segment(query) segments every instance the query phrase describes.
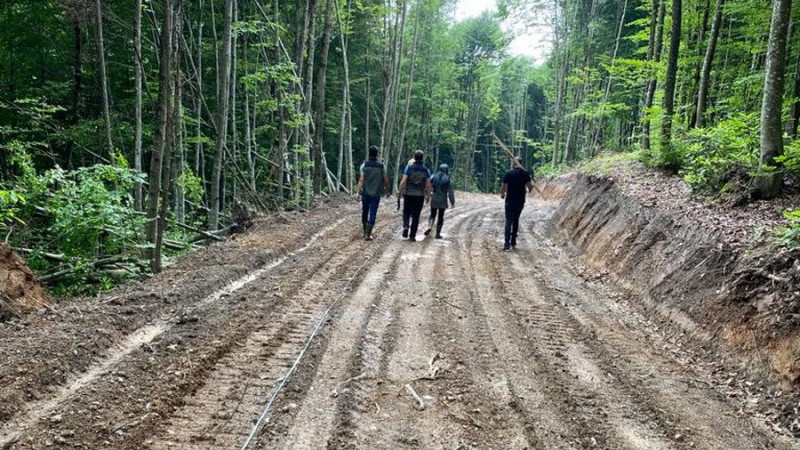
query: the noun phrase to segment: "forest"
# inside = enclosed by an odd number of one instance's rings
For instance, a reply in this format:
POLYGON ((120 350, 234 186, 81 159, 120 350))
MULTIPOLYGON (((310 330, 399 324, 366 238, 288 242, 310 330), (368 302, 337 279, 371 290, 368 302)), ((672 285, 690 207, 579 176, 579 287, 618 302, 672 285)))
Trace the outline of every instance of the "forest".
MULTIPOLYGON (((492 140, 493 133, 522 157, 538 178, 558 174, 601 154, 615 153, 680 176, 697 195, 728 198, 732 205, 780 196, 783 188, 795 188, 800 170, 800 28, 800 5, 783 0, 499 0, 494 10, 456 22, 453 0, 309 0, 293 2, 258 0, 5 0, 0 8, 0 231, 4 240, 25 256, 35 273, 57 294, 75 294, 109 288, 121 280, 158 272, 176 255, 231 232, 241 211, 308 210, 319 196, 352 192, 369 144, 379 145, 394 188, 406 160, 417 148, 424 151, 428 167, 450 164, 459 191, 495 193, 509 162, 492 140), (525 44, 550 49, 544 63, 510 53, 511 28, 535 30, 547 39, 525 44)), ((800 244, 800 211, 788 210, 780 241, 789 247, 800 244)))

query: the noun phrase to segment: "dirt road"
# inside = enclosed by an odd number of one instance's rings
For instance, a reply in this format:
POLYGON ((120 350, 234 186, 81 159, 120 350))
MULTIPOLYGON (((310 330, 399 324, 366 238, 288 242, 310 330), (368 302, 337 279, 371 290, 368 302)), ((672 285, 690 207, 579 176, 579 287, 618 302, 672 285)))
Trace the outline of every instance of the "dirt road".
POLYGON ((53 319, 0 329, 0 344, 9 356, 0 369, 2 389, 27 387, 17 406, 0 416, 0 448, 44 448, 48 447, 186 449, 360 448, 709 449, 800 448, 797 441, 777 434, 758 417, 742 412, 741 402, 716 390, 705 370, 627 302, 603 284, 587 278, 571 258, 544 237, 544 226, 556 205, 533 201, 523 210, 524 233, 515 252, 501 252, 503 217, 501 201, 492 196, 460 195, 457 208, 448 212, 442 239, 407 242, 399 236, 399 219, 388 201, 381 208, 376 241, 360 241, 355 204, 310 214, 302 225, 290 221, 284 229, 255 231, 234 247, 220 246, 204 260, 176 264, 173 274, 153 281, 160 300, 132 307, 133 321, 100 343, 92 327, 114 302, 102 300, 77 312, 65 307, 57 312, 60 326, 49 351, 65 353, 82 346, 99 349, 87 358, 64 364, 62 375, 43 381, 44 369, 25 366, 26 351, 47 359, 30 341, 53 335, 53 319), (215 255, 244 262, 235 277, 207 261, 215 255), (197 279, 218 279, 203 295, 197 279), (72 320, 81 332, 69 333, 63 323, 72 320), (47 391, 36 396, 29 391, 36 385, 47 391), (279 249, 262 258, 255 256, 269 248, 279 249))

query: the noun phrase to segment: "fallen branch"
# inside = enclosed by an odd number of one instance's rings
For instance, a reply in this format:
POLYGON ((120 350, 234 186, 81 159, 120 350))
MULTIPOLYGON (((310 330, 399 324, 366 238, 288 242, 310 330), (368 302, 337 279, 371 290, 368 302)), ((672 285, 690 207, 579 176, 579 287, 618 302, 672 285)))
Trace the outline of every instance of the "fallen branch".
POLYGON ((178 222, 175 224, 180 228, 197 233, 205 237, 219 241, 224 241, 224 239, 214 234, 186 224, 178 222))
POLYGON ((336 398, 339 394, 343 387, 354 381, 357 381, 362 379, 368 377, 368 373, 362 373, 350 378, 344 381, 337 386, 331 394, 332 397, 336 398))
POLYGON ((409 384, 405 384, 404 388, 418 403, 418 408, 419 410, 423 410, 425 409, 425 405, 423 401, 415 391, 411 385, 409 384))

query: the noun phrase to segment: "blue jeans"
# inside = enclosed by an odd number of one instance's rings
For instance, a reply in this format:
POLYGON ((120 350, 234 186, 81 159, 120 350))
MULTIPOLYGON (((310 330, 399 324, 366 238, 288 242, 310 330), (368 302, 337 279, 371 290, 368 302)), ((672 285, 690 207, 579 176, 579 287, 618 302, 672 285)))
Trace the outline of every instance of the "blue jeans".
POLYGON ((380 195, 368 195, 364 194, 366 195, 362 195, 362 223, 368 223, 374 225, 376 221, 377 211, 379 206, 380 200, 380 195))

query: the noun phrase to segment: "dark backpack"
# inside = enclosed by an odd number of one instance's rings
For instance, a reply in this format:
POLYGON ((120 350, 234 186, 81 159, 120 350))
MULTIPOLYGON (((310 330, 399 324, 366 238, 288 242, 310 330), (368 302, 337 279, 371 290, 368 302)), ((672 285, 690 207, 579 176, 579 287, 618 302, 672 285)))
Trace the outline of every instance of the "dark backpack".
POLYGON ((450 179, 449 175, 443 172, 439 172, 432 178, 432 183, 434 187, 437 192, 440 190, 446 191, 449 187, 450 179))
POLYGON ((425 167, 419 164, 413 164, 409 166, 408 181, 408 187, 412 188, 416 190, 424 190, 428 179, 428 173, 425 167))

